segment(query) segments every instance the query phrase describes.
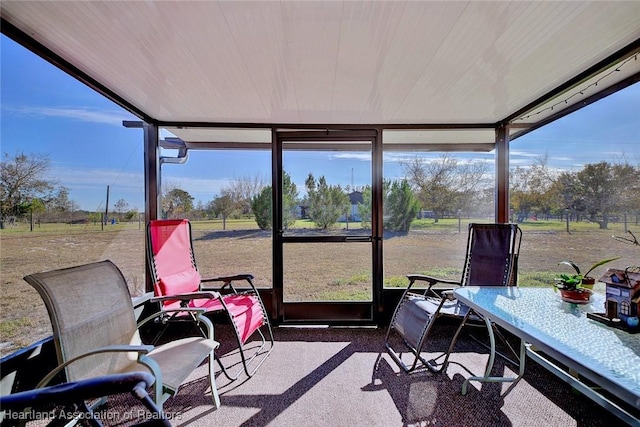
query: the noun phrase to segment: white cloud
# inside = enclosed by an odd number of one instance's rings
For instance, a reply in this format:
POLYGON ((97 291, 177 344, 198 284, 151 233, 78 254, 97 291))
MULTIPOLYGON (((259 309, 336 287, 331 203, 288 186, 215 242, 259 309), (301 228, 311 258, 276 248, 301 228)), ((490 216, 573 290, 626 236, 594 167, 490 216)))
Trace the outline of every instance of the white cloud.
POLYGON ((97 186, 116 185, 128 189, 144 188, 144 177, 142 173, 130 172, 125 172, 112 169, 76 168, 58 167, 54 165, 51 171, 51 178, 59 182, 59 184, 71 188, 93 188, 97 186))
POLYGON ((45 117, 65 118, 75 120, 93 123, 101 123, 122 126, 122 120, 135 120, 138 118, 123 110, 107 110, 84 108, 56 107, 27 106, 21 107, 11 107, 3 106, 3 110, 24 116, 45 117))
POLYGON ((331 155, 329 159, 353 159, 363 161, 367 161, 367 162, 371 161, 371 153, 361 152, 346 152, 344 153, 340 153, 331 155))
POLYGON ((55 181, 57 185, 68 187, 70 199, 74 200, 82 209, 91 210, 103 209, 106 202, 106 190, 108 185, 112 200, 125 199, 130 205, 140 208, 144 207, 144 178, 143 173, 122 171, 111 169, 98 169, 85 167, 71 168, 54 164, 50 172, 50 178, 55 181))
POLYGON ((224 178, 220 179, 209 179, 171 176, 163 176, 162 186, 165 188, 179 188, 186 191, 197 200, 201 200, 205 202, 212 200, 215 196, 220 194, 221 190, 231 184, 232 180, 224 178))
POLYGON ((510 152, 510 156, 512 157, 516 156, 525 157, 539 157, 541 154, 538 152, 534 152, 515 150, 511 149, 510 152))
MULTIPOLYGON (((144 176, 142 172, 130 172, 113 169, 75 168, 53 165, 50 172, 50 178, 56 181, 58 185, 67 187, 70 191, 70 198, 78 203, 82 209, 93 210, 103 207, 106 200, 106 187, 110 186, 110 193, 113 201, 123 198, 132 205, 144 207, 144 176)), ((162 181, 162 187, 167 188, 179 188, 185 190, 197 201, 209 202, 225 187, 230 185, 231 179, 224 178, 220 179, 205 179, 164 175, 162 181)))

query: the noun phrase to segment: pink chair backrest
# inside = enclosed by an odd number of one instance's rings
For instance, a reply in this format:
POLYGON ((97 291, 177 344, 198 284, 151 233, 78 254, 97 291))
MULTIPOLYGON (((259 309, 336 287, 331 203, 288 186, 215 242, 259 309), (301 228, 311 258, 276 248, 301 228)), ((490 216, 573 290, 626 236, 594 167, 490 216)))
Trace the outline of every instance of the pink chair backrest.
POLYGON ((159 296, 173 295, 198 291, 201 278, 193 259, 190 228, 188 220, 184 219, 176 220, 151 220, 149 226, 149 237, 153 258, 153 264, 157 280, 154 284, 155 293, 159 296))

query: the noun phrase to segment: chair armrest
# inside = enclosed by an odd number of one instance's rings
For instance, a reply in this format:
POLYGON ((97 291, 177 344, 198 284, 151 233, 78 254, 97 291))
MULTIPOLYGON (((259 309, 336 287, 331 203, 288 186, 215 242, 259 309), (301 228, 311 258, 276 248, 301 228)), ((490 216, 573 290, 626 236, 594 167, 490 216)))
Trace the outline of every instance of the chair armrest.
POLYGON ((204 278, 200 280, 203 282, 221 282, 225 283, 233 281, 244 280, 254 280, 254 276, 251 274, 237 274, 230 276, 221 276, 209 278, 204 278))
POLYGON ((101 347, 80 355, 68 360, 62 364, 58 365, 55 369, 48 373, 38 384, 35 388, 40 388, 46 385, 64 368, 74 362, 87 357, 90 356, 102 353, 117 352, 137 352, 139 356, 147 354, 155 347, 151 345, 112 345, 110 346, 101 347))
POLYGON ((250 286, 252 291, 257 294, 258 292, 253 282, 254 276, 251 274, 238 274, 230 276, 223 276, 208 278, 201 279, 201 284, 200 288, 204 291, 209 290, 222 290, 227 287, 229 287, 233 293, 238 293, 233 284, 234 281, 238 281, 245 280, 250 286), (204 283, 209 283, 211 282, 224 283, 221 287, 216 288, 203 286, 204 283))
POLYGON ((210 291, 203 291, 199 292, 193 292, 173 295, 161 296, 154 297, 149 300, 153 303, 165 301, 173 301, 177 300, 182 301, 189 301, 195 299, 216 299, 220 297, 220 295, 218 292, 210 291))
POLYGON ((443 297, 443 299, 446 299, 450 301, 455 301, 456 299, 455 295, 453 290, 446 290, 441 293, 443 297))
POLYGON ((0 397, 0 402, 4 410, 21 410, 27 408, 41 408, 51 404, 67 404, 122 393, 130 393, 139 387, 143 390, 154 385, 155 379, 150 373, 142 371, 136 371, 128 373, 114 374, 67 383, 10 394, 0 397))
MULTIPOLYGON (((438 287, 435 289, 432 288, 437 284, 442 284, 449 285, 455 287, 461 286, 461 283, 455 280, 443 279, 438 278, 421 274, 408 274, 407 277, 410 282, 403 295, 403 300, 407 294, 408 294, 415 283, 420 282, 427 282, 428 286, 422 293, 425 297, 428 294, 434 297, 441 298, 441 297, 436 290, 441 291, 444 289, 438 287)), ((443 290, 447 290, 451 288, 449 287, 443 290)))
POLYGON ((441 283, 456 286, 460 286, 461 284, 459 281, 444 279, 437 278, 430 276, 419 274, 408 274, 407 277, 411 283, 418 281, 428 282, 430 287, 436 284, 441 283))
POLYGON ((208 311, 204 308, 178 307, 180 308, 167 309, 163 309, 148 316, 142 320, 137 323, 137 327, 138 329, 150 321, 162 316, 168 313, 181 312, 187 312, 196 313, 198 317, 208 311))

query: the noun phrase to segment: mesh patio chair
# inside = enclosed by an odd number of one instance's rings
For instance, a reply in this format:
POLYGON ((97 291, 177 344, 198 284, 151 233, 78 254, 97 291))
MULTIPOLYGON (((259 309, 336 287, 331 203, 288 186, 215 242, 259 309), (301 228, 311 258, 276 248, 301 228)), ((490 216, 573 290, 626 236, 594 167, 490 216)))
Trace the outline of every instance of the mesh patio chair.
MULTIPOLYGON (((130 425, 134 427, 171 426, 166 416, 153 401, 146 390, 155 384, 155 377, 148 372, 138 371, 108 375, 74 382, 66 383, 0 396, 0 408, 4 413, 3 425, 25 425, 28 421, 46 418, 48 422, 47 426, 61 425, 65 421, 70 422, 73 414, 83 414, 83 418, 90 424, 97 427, 103 426, 99 416, 95 416, 87 404, 87 401, 128 393, 146 408, 148 412, 140 412, 138 417, 141 421, 130 425)), ((121 413, 122 417, 130 416, 130 413, 121 413)))
MULTIPOLYGON (((461 286, 515 286, 517 279, 517 265, 522 233, 516 224, 481 224, 473 223, 469 225, 465 262, 460 281, 442 279, 419 274, 408 274, 409 284, 394 312, 385 339, 385 346, 392 357, 405 372, 410 372, 421 366, 425 366, 436 373, 446 369, 449 357, 454 348, 457 339, 463 327, 468 324, 483 325, 482 320, 465 305, 454 298, 453 288, 461 286), (460 326, 452 338, 448 350, 437 357, 427 360, 422 356, 422 352, 427 349, 429 335, 437 319, 443 316, 461 320, 460 326), (392 333, 397 333, 402 339, 402 351, 395 351, 391 341, 392 333), (402 353, 407 353, 414 359, 408 364, 402 360, 402 353), (416 283, 425 283, 425 288, 413 288, 416 283), (444 361, 440 364, 437 360, 443 357, 444 361)), ((517 353, 510 347, 513 354, 517 353)), ((498 331, 498 336, 504 338, 498 331)))
MULTIPOLYGON (((193 248, 190 222, 185 219, 171 220, 153 220, 149 222, 147 229, 148 242, 147 247, 155 294, 164 307, 175 309, 185 307, 205 309, 209 313, 220 312, 225 313, 235 334, 242 367, 231 374, 218 357, 217 359, 224 374, 231 381, 236 380, 243 371, 249 377, 253 376, 272 350, 274 342, 270 323, 265 307, 253 282, 253 274, 240 274, 222 277, 202 278, 197 268, 193 248), (249 286, 249 290, 239 291, 234 285, 237 281, 249 286), (248 345, 250 339, 256 333, 259 337, 259 345, 248 345), (212 298, 201 292, 216 291, 216 297, 212 298), (169 296, 179 294, 183 296, 180 300, 169 296)), ((179 312, 174 318, 179 321, 179 312)))
POLYGON ((202 309, 180 308, 181 312, 190 311, 197 326, 206 330, 206 337, 193 336, 176 339, 157 346, 145 345, 141 340, 138 328, 147 323, 171 314, 171 310, 163 310, 147 317, 137 324, 131 298, 126 281, 119 268, 109 260, 24 276, 25 281, 35 288, 43 299, 51 320, 54 341, 59 365, 42 380, 36 388, 47 386, 62 370, 68 383, 107 375, 141 370, 151 372, 155 380, 152 394, 153 400, 161 411, 165 400, 176 393, 181 385, 204 360, 209 360, 209 379, 214 406, 218 408, 220 404, 214 376, 214 350, 219 345, 213 338, 213 326, 202 309))

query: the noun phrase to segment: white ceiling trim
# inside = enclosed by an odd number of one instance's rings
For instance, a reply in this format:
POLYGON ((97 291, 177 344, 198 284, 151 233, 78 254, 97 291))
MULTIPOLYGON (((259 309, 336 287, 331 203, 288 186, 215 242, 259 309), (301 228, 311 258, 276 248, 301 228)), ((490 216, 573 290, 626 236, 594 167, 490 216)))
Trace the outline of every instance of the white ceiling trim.
MULTIPOLYGON (((111 91, 117 100, 159 122, 326 124, 457 124, 498 123, 618 51, 640 39, 640 1, 574 2, 511 1, 496 2, 400 1, 273 1, 265 2, 251 1, 84 2, 3 0, 0 4, 2 18, 111 91)), ((538 120, 554 113, 544 111, 532 110, 538 120)), ((621 80, 626 73, 618 73, 609 79, 612 85, 621 80)))

